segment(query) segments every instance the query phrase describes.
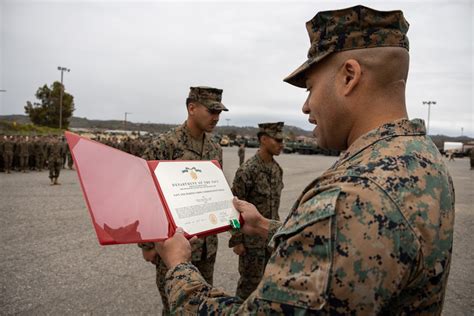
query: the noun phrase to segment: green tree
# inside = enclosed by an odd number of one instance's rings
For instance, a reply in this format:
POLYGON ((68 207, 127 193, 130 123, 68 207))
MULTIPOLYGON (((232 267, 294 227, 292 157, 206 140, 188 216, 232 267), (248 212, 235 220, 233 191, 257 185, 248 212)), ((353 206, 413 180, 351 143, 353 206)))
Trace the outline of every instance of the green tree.
MULTIPOLYGON (((50 88, 46 84, 39 88, 38 89, 35 95, 39 102, 31 103, 33 102, 27 101, 25 108, 25 113, 29 116, 31 121, 36 125, 45 126, 56 128, 59 127, 61 83, 57 81, 55 81, 50 88)), ((69 125, 69 121, 75 109, 74 104, 74 97, 70 94, 64 91, 62 105, 62 127, 67 129, 69 125)))

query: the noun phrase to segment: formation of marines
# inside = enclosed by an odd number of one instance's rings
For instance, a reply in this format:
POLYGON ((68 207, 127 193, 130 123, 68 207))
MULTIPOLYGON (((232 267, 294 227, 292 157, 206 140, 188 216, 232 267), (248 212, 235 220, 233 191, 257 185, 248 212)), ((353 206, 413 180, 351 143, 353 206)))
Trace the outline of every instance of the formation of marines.
POLYGON ((69 169, 72 169, 73 161, 66 143, 62 137, 52 136, 39 136, 3 135, 0 138, 0 171, 8 173, 15 171, 26 173, 30 171, 41 171, 45 169, 49 169, 52 184, 58 184, 57 180, 60 170, 66 168, 66 162, 69 169))
MULTIPOLYGON (((58 180, 60 169, 74 169, 74 163, 73 158, 66 141, 63 137, 48 135, 22 136, 24 135, 0 135, 0 171, 8 174, 14 171, 26 173, 30 171, 37 171, 50 170, 50 177, 53 184, 58 180)), ((136 156, 143 156, 146 149, 152 145, 152 140, 150 137, 146 138, 136 138, 126 137, 120 140, 117 136, 105 137, 98 136, 93 139, 105 144, 136 156)))

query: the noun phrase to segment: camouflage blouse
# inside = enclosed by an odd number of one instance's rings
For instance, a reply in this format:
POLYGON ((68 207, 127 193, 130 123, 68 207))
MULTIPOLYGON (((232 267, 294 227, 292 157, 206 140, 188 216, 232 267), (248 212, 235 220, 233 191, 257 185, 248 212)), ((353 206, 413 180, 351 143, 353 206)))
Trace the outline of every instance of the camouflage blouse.
MULTIPOLYGON (((254 156, 245 162, 237 171, 233 181, 232 190, 233 194, 239 198, 254 204, 261 214, 266 218, 276 220, 280 220, 278 212, 280 202, 281 192, 283 188, 283 171, 279 165, 274 159, 270 163, 265 163, 257 152, 254 156)), ((267 241, 258 236, 246 236, 235 232, 229 241, 229 248, 242 243, 247 248, 259 248, 266 247, 267 241)))
POLYGON ((257 290, 244 302, 206 284, 195 267, 188 263, 178 265, 167 273, 166 289, 172 310, 176 313, 233 314, 301 314, 310 312, 325 315, 353 314, 358 315, 409 315, 416 314, 437 315, 441 314, 451 259, 454 218, 454 190, 450 176, 439 152, 431 140, 426 136, 423 121, 402 119, 382 126, 357 139, 335 165, 307 186, 286 219, 270 241, 274 250, 257 290))
MULTIPOLYGON (((149 160, 217 160, 222 167, 222 147, 211 139, 209 134, 204 134, 202 141, 195 140, 190 134, 185 121, 181 126, 161 135, 150 147, 145 150, 143 158, 149 160)), ((193 243, 192 260, 197 261, 201 260, 203 250, 204 242, 206 242, 206 255, 209 257, 216 254, 218 242, 217 236, 213 235, 200 239, 193 243)), ((138 245, 145 249, 149 243, 138 245)))

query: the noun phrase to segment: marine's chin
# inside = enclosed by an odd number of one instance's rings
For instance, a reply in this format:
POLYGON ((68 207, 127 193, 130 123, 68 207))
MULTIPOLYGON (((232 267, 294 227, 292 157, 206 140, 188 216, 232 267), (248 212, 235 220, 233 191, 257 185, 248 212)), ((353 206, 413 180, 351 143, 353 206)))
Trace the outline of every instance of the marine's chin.
POLYGON ((318 128, 317 124, 314 128, 312 133, 315 138, 319 137, 318 136, 318 131, 319 133, 318 128))

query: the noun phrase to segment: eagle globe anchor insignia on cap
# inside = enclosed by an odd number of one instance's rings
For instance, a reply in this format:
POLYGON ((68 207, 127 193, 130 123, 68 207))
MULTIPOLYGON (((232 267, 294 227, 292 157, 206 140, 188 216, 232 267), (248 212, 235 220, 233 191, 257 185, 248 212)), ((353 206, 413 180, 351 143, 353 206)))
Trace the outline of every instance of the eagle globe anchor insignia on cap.
POLYGON ((299 67, 283 80, 286 82, 301 88, 306 88, 306 73, 310 68, 332 53, 349 50, 380 47, 401 47, 409 50, 409 42, 406 34, 410 25, 405 19, 402 11, 398 10, 394 11, 379 11, 360 5, 353 7, 337 10, 318 12, 315 17, 306 23, 306 27, 310 38, 310 48, 308 52, 308 59, 299 67))

